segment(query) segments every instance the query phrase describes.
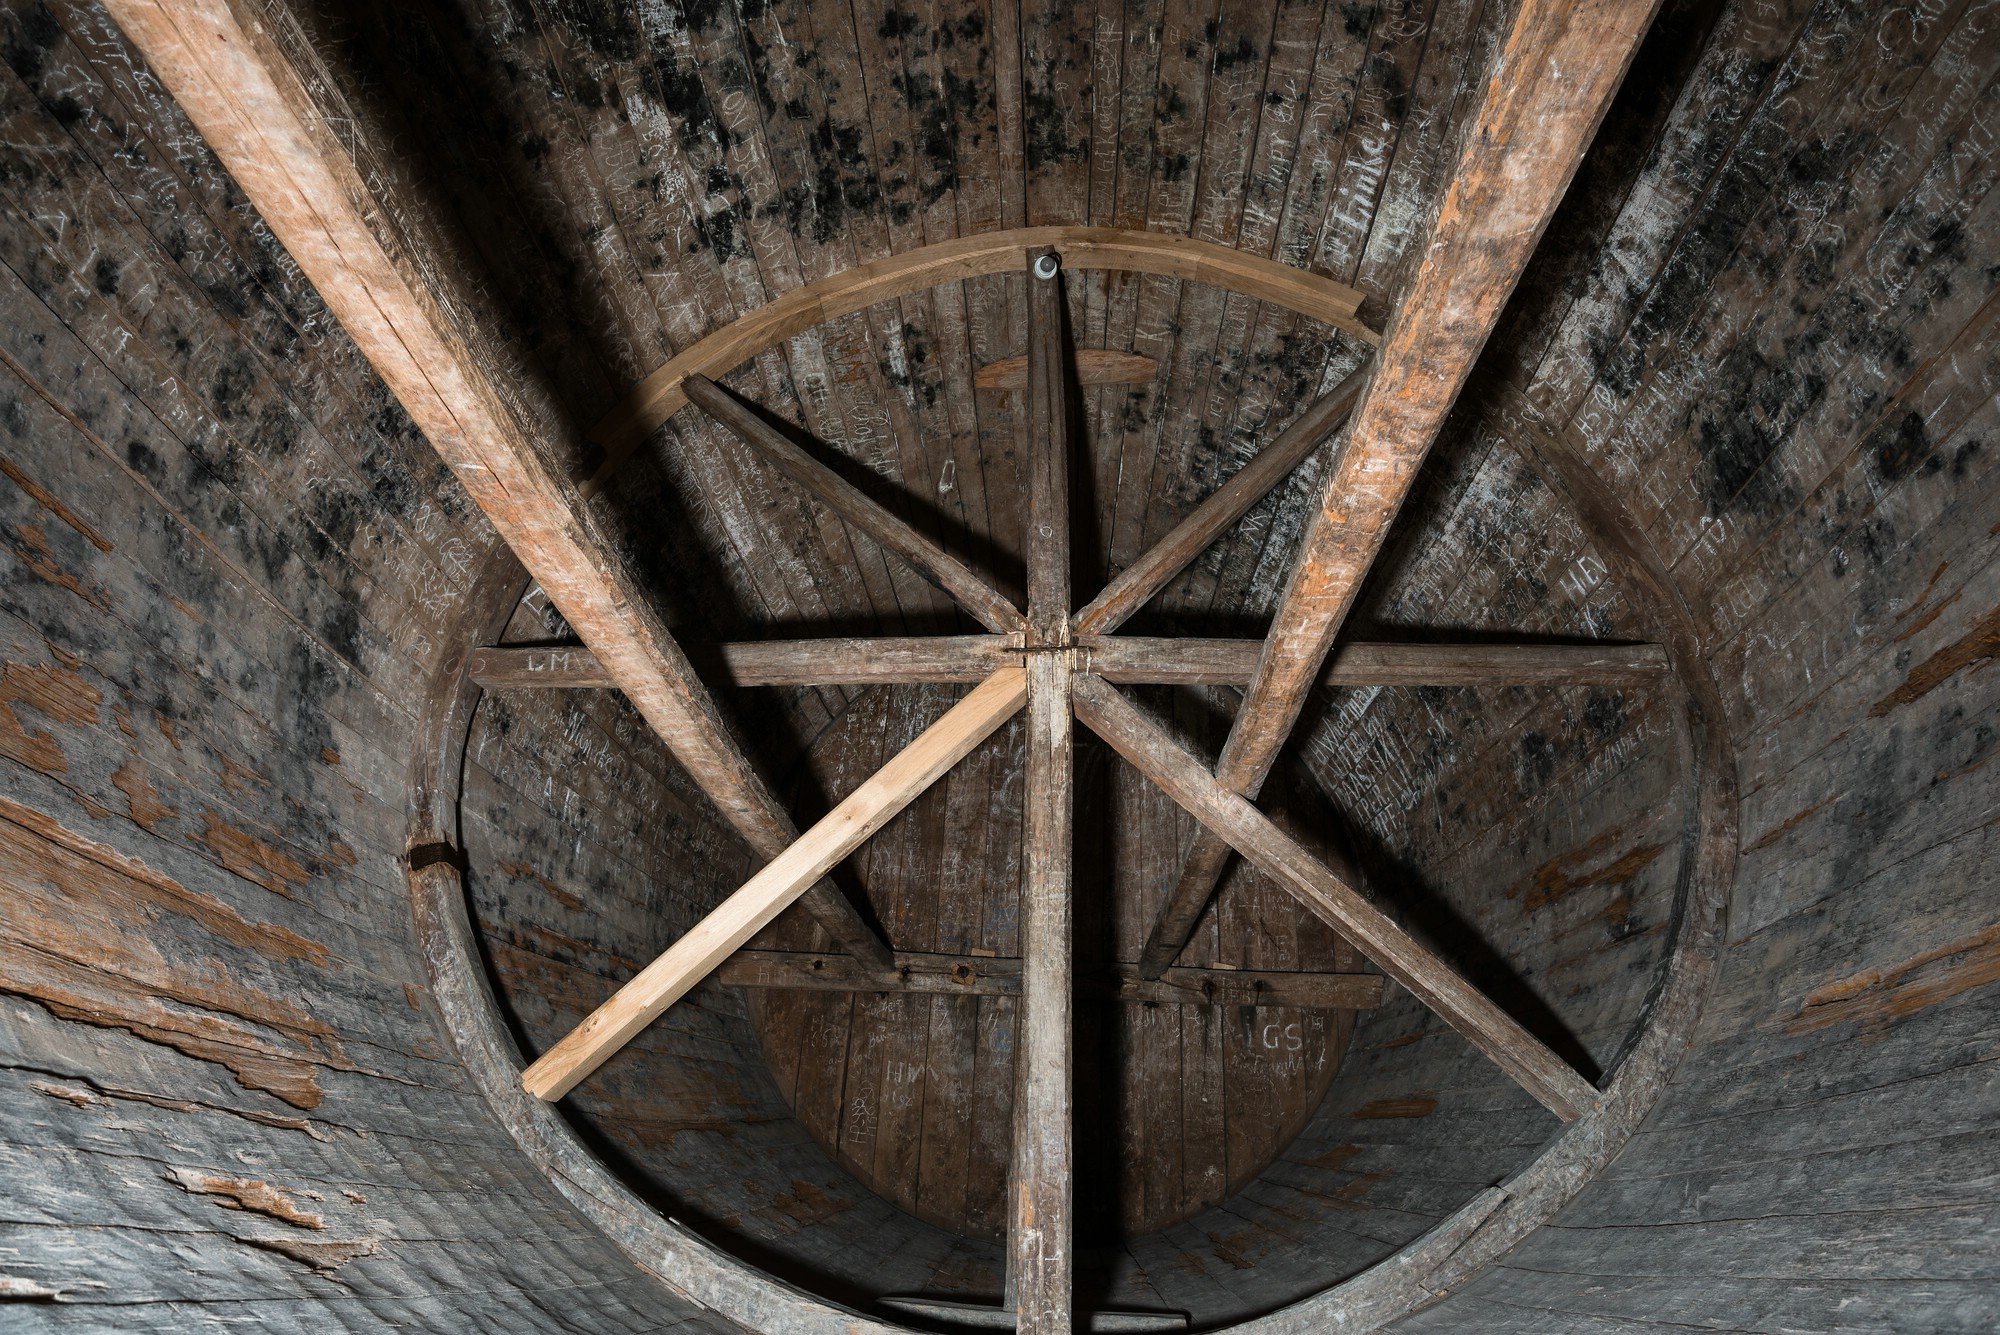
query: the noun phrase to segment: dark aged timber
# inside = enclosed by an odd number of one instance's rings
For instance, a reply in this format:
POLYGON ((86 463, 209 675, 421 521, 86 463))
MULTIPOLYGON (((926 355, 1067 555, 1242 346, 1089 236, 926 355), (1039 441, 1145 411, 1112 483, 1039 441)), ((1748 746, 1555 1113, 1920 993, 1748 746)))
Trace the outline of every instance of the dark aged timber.
POLYGON ((1983 3, 1022 3, 293 4, 285 0, 8 0, 0 18, 0 997, 0 1329, 856 1332, 1993 1330, 1992 1033, 2000 1016, 2000 860, 1994 854, 2000 626, 2000 26, 1983 3))

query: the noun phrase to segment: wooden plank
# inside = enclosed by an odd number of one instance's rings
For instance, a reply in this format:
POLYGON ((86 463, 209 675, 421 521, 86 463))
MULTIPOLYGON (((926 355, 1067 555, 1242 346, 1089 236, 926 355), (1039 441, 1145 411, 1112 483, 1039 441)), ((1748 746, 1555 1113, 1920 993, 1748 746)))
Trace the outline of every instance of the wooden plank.
MULTIPOLYGON (((1640 686, 1659 681, 1668 669, 1664 648, 1655 644, 1353 643, 1336 648, 1315 684, 1328 687, 1440 685, 1467 686, 1569 685, 1640 686)), ((728 643, 710 649, 730 683, 739 686, 978 682, 1022 654, 1009 636, 961 636, 856 638, 728 643)), ((1117 684, 1244 685, 1252 679, 1263 643, 1252 640, 1105 636, 1080 637, 1089 669, 1117 684)), ((468 655, 468 674, 483 688, 606 688, 615 683, 589 650, 579 645, 481 647, 468 655)))
POLYGON ((758 413, 703 375, 690 375, 682 385, 689 401, 761 454, 805 490, 908 564, 929 582, 951 595, 964 609, 989 630, 1002 633, 1021 629, 1021 612, 967 566, 793 442, 758 413))
POLYGON ((1339 386, 1307 408, 1284 432, 1127 569, 1110 582, 1074 619, 1079 634, 1109 634, 1133 615, 1163 587, 1311 455, 1348 419, 1366 378, 1364 370, 1356 370, 1339 386))
MULTIPOLYGON (((561 423, 514 392, 509 365, 490 332, 452 314, 479 308, 466 292, 472 278, 433 255, 431 236, 448 236, 425 201, 390 172, 365 176, 336 127, 353 124, 298 33, 280 47, 281 16, 226 0, 171 6, 152 0, 125 0, 113 12, 369 360, 500 533, 728 822, 761 857, 776 856, 797 832, 731 736, 710 697, 637 581, 587 514, 573 485, 548 465, 535 442, 538 435, 562 437, 561 423)), ((805 902, 845 949, 886 965, 888 949, 833 886, 814 886, 805 902)))
MULTIPOLYGON (((1020 958, 897 952, 895 977, 886 979, 857 965, 849 956, 827 953, 746 949, 736 952, 715 971, 716 980, 734 987, 822 992, 880 991, 935 995, 1019 996, 1022 969, 1020 958)), ((1345 1010, 1370 1010, 1381 1003, 1382 977, 1359 972, 1176 968, 1157 981, 1142 978, 1135 964, 1121 963, 1106 969, 1080 969, 1077 980, 1085 998, 1134 1004, 1219 1005, 1262 1005, 1345 1010)))
POLYGON ((995 672, 770 863, 617 992, 524 1072, 523 1086, 543 1100, 559 1099, 736 950, 837 862, 857 848, 934 781, 1020 709, 1027 691, 1023 670, 1010 667, 995 672))
MULTIPOLYGON (((1325 687, 1409 686, 1640 685, 1661 680, 1669 669, 1665 649, 1657 644, 1354 643, 1341 646, 1330 656, 1314 684, 1325 687)), ((1106 636, 1080 638, 1078 647, 1086 652, 1088 669, 1117 684, 1242 685, 1252 680, 1264 644, 1251 640, 1106 636)))
POLYGON ((1045 250, 1029 257, 1027 363, 1028 541, 1027 545, 1028 637, 1028 696, 1021 895, 1022 969, 1016 1033, 1017 1063, 1007 1234, 1007 1298, 1023 1335, 1069 1335, 1073 1296, 1072 1192, 1073 1108, 1072 886, 1075 795, 1070 640, 1071 578, 1069 475, 1074 410, 1060 260, 1045 250))
POLYGON ((690 375, 718 376, 814 327, 871 305, 954 281, 1017 271, 1032 251, 1053 247, 1072 268, 1129 270, 1226 286, 1326 322, 1372 344, 1379 336, 1355 315, 1363 294, 1320 274, 1184 236, 1120 227, 1018 227, 957 238, 873 261, 786 293, 686 348, 648 376, 591 430, 606 455, 584 490, 593 494, 642 441, 688 402, 683 385, 690 375))
POLYGON ((1222 786, 1200 761, 1179 746, 1099 677, 1079 673, 1072 684, 1076 715, 1125 758, 1240 853, 1283 884, 1387 973, 1443 1018, 1559 1117, 1571 1121, 1595 1107, 1599 1096, 1587 1081, 1520 1025, 1265 817, 1247 798, 1222 786))
MULTIPOLYGON (((1298 718, 1330 647, 1434 439, 1575 171, 1657 7, 1657 0, 1526 0, 1503 46, 1411 288, 1387 326, 1375 372, 1354 414, 1346 448, 1328 473, 1255 675, 1215 770, 1224 786, 1254 797, 1298 718)), ((1197 838, 1141 962, 1150 972, 1165 968, 1185 944, 1170 928, 1195 922, 1228 861, 1228 845, 1207 832, 1197 838)))
POLYGON ((1027 425, 1029 530, 1026 546, 1029 644, 1040 647, 1066 646, 1070 639, 1071 576, 1069 474, 1076 403, 1068 361, 1069 342, 1060 258, 1046 249, 1030 257, 1028 287, 1027 425))
POLYGON ((1017 1069, 1008 1219, 1008 1299, 1019 1315, 1017 1330, 1034 1335, 1067 1335, 1071 1328, 1073 1269, 1072 1230, 1072 1057, 1071 876, 1074 802, 1071 667, 1067 652, 1031 654, 1028 666, 1028 714, 1022 910, 1023 961, 1016 1033, 1017 1069))
MULTIPOLYGON (((1074 359, 1077 382, 1083 386, 1145 384, 1155 380, 1158 364, 1154 359, 1137 354, 1085 347, 1077 349, 1074 359)), ((1026 389, 1028 380, 1028 361, 1026 356, 1002 359, 980 366, 974 376, 975 389, 998 391, 1016 391, 1026 389)))
MULTIPOLYGON (((1020 655, 1008 635, 877 637, 727 643, 696 654, 713 653, 729 683, 738 686, 909 683, 977 683, 1020 655)), ((589 649, 575 645, 481 647, 468 656, 467 670, 475 682, 488 689, 529 688, 599 688, 614 685, 589 649)))

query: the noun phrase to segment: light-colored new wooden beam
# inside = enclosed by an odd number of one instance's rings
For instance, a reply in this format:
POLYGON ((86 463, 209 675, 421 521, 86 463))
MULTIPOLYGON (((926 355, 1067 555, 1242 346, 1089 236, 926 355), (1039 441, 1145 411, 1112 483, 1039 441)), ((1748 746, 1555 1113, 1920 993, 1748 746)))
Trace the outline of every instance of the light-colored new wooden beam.
MULTIPOLYGON (((460 313, 478 310, 475 278, 437 255, 438 238, 450 234, 440 217, 391 163, 357 164, 359 119, 337 100, 334 83, 280 7, 235 0, 113 0, 111 11, 354 340, 527 569, 729 823, 761 857, 776 856, 797 832, 732 738, 711 699, 641 587, 589 516, 576 490, 541 454, 536 440, 563 442, 570 433, 520 368, 507 360, 492 332, 460 313)), ((831 885, 816 887, 807 904, 844 948, 886 968, 889 949, 831 885)))
MULTIPOLYGON (((1266 641, 1262 658, 1218 761, 1216 776, 1226 787, 1255 797, 1298 718, 1330 647, 1426 455, 1576 170, 1657 7, 1658 0, 1524 0, 1500 50, 1412 284, 1385 329, 1372 377, 1354 413, 1345 446, 1327 476, 1266 641)), ((1163 927, 1194 923, 1227 864, 1229 849, 1211 833, 1198 837, 1141 959, 1143 970, 1162 971, 1186 944, 1163 927)))
POLYGON ((1046 251, 1029 259, 1027 429, 1028 471, 1028 682, 1021 901, 1022 977, 1016 1029, 1016 1091, 1009 1186, 1007 1295, 1021 1335, 1070 1335, 1073 1303, 1073 998, 1071 886, 1074 802, 1073 717, 1071 703, 1069 474, 1073 410, 1060 262, 1046 251))
POLYGON ((1107 635, 1119 627, 1330 438, 1349 417, 1367 376, 1364 368, 1351 373, 1338 387, 1310 405, 1285 431, 1099 593, 1074 619, 1079 635, 1107 635))
MULTIPOLYGON (((1021 959, 897 952, 895 977, 887 979, 861 968, 845 955, 747 949, 736 952, 715 971, 722 984, 751 989, 989 996, 1019 996, 1021 986, 1021 959)), ((1077 979, 1081 998, 1132 1004, 1272 1006, 1343 1010, 1369 1010, 1380 1004, 1384 979, 1379 974, 1191 968, 1172 968, 1159 980, 1142 979, 1135 964, 1122 963, 1098 970, 1079 968, 1077 979)))
MULTIPOLYGON (((1434 685, 1480 687, 1544 685, 1643 686, 1660 680, 1668 667, 1664 649, 1653 644, 1516 644, 1480 643, 1345 644, 1335 648, 1319 678, 1320 686, 1345 687, 1434 685)), ((729 681, 738 686, 977 682, 1005 663, 1022 661, 1023 650, 1005 635, 862 638, 728 643, 713 648, 729 681)), ((1263 646, 1257 640, 1078 636, 1082 665, 1118 684, 1243 685, 1251 679, 1263 646)), ((477 648, 467 657, 467 674, 485 688, 602 688, 614 684, 592 653, 579 645, 477 648)))
POLYGON ((762 455, 806 491, 905 562, 926 580, 947 593, 988 630, 1004 633, 1022 629, 1022 613, 967 566, 808 453, 737 398, 702 375, 690 375, 682 385, 689 401, 762 455))
POLYGON ((563 1096, 779 914, 825 872, 859 846, 1021 708, 1027 692, 1026 675, 1019 667, 1004 667, 974 689, 824 817, 525 1070, 522 1084, 533 1095, 551 1101, 563 1096))
POLYGON ((1280 882, 1377 965, 1450 1024, 1559 1117, 1571 1121, 1597 1106, 1597 1092, 1580 1074, 1262 814, 1249 799, 1221 785, 1206 767, 1099 677, 1079 673, 1071 686, 1077 716, 1147 778, 1264 872, 1280 882))

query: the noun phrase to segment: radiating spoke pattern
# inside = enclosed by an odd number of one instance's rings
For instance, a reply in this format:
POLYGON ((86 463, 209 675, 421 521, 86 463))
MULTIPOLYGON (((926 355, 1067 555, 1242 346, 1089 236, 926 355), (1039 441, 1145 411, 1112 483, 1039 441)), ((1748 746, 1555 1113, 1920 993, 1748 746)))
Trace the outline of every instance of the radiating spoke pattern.
MULTIPOLYGON (((1563 1119, 1588 1114, 1597 1093, 1577 1072, 1259 812, 1252 801, 1315 685, 1370 667, 1329 652, 1424 458, 1569 182, 1650 20, 1658 0, 1523 0, 1503 41, 1418 266, 1367 373, 1307 409, 1279 441, 1075 614, 1068 475, 1076 450, 1075 354, 1064 335, 1063 255, 1227 285, 1257 298, 1306 291, 1324 319, 1358 332, 1353 291, 1329 303, 1330 280, 1191 240, 1057 227, 1028 259, 1028 606, 1024 615, 973 570, 831 470, 761 414, 703 377, 741 363, 730 347, 703 342, 653 376, 621 428, 616 457, 680 403, 707 411, 770 464, 948 594, 991 634, 926 645, 735 646, 720 655, 736 682, 979 681, 957 704, 802 836, 756 772, 693 665, 568 478, 547 463, 546 443, 576 446, 553 405, 537 399, 494 330, 479 328, 467 277, 424 262, 439 214, 397 174, 366 171, 354 156, 353 117, 269 17, 230 0, 108 0, 113 13, 393 392, 584 642, 589 662, 567 658, 547 679, 618 686, 764 867, 522 1074, 528 1091, 558 1099, 794 902, 807 905, 861 975, 888 989, 903 979, 892 949, 822 877, 1025 705, 1029 713, 1016 1110, 1007 1285, 1020 1332, 1053 1335, 1071 1330, 1071 867, 1074 803, 1072 719, 1081 719, 1206 827, 1149 940, 1133 989, 1167 975, 1233 849, 1253 860, 1563 1119), (1338 428, 1348 422, 1268 637, 1255 649, 1105 639, 1338 428), (1113 681, 1248 681, 1218 773, 1188 755, 1119 694, 1113 681)), ((830 289, 778 298, 763 318, 774 338, 844 310, 978 272, 1008 247, 967 237, 917 270, 859 268, 830 289)), ((1607 646, 1532 646, 1512 662, 1522 680, 1657 672, 1657 652, 1607 646)), ((1460 647, 1427 667, 1506 679, 1510 667, 1460 647)), ((1094 379, 1130 374, 1099 359, 1094 379)))

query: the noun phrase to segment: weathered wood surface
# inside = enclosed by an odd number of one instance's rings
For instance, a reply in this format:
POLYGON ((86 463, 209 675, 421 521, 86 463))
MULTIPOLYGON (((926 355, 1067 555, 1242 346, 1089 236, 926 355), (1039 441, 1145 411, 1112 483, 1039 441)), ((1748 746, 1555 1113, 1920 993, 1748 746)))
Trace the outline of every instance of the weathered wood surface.
MULTIPOLYGON (((1018 1331, 1065 1335, 1072 1329, 1076 1296, 1075 1179, 1073 867, 1076 800, 1070 686, 1073 669, 1069 653, 1033 653, 1029 659, 1021 893, 1021 986, 1017 1011, 1013 1142, 1009 1180, 1007 1303, 1016 1310, 1018 1331)), ((1067 627, 1068 604, 1058 591, 1054 613, 1067 627)), ((1034 523, 1053 519, 1048 507, 1031 508, 1034 523)), ((1060 462, 1066 453, 1033 441, 1060 462)), ((1044 605, 1031 598, 1031 617, 1044 605)), ((1055 542, 1065 557, 1067 542, 1055 542)))
MULTIPOLYGON (((1266 649, 1215 770, 1225 786, 1254 797, 1291 732, 1334 641, 1440 428, 1572 179, 1652 18, 1660 0, 1588 0, 1580 4, 1528 2, 1514 16, 1452 178, 1445 188, 1421 263, 1396 307, 1339 457, 1326 477, 1267 636, 1266 649)), ((1172 963, 1219 878, 1230 850, 1212 834, 1199 835, 1141 963, 1151 973, 1172 963)))
POLYGON ((1085 675, 1075 686, 1078 716, 1126 758, 1240 852, 1293 889, 1307 906, 1340 930, 1361 951, 1437 1013, 1565 1121, 1576 1119, 1597 1106, 1597 1093, 1576 1071, 1256 810, 1254 806, 1207 775, 1198 762, 1125 701, 1107 682, 1085 675))
POLYGON ((807 452, 748 406, 726 393, 704 376, 690 375, 681 384, 690 403, 715 419, 814 497, 946 592, 991 632, 1006 633, 1023 629, 1022 613, 968 567, 807 452))
MULTIPOLYGON (((436 259, 438 210, 395 176, 372 176, 336 127, 351 124, 344 105, 298 33, 284 49, 285 18, 236 9, 223 0, 198 10, 168 9, 141 0, 113 11, 352 338, 498 530, 625 692, 754 850, 774 858, 797 833, 733 737, 676 641, 602 531, 590 523, 575 488, 547 462, 534 438, 554 425, 524 401, 507 359, 492 348, 494 334, 453 316, 480 280, 436 259)), ((888 949, 830 884, 808 890, 806 905, 856 956, 886 964, 888 949)))
MULTIPOLYGON (((850 958, 835 955, 749 949, 737 952, 716 969, 716 980, 734 987, 854 992, 875 991, 968 996, 1019 996, 1022 960, 989 956, 954 956, 898 952, 896 978, 889 981, 856 966, 850 958)), ((1080 999, 1189 1005, 1248 1006, 1264 1005, 1349 1010, 1370 1008, 1381 1000, 1382 979, 1373 974, 1190 968, 1170 970, 1161 980, 1144 980, 1132 964, 1119 964, 1107 969, 1077 968, 1080 999)))
POLYGON ((1352 372, 1339 386, 1310 406, 1272 442, 1146 552, 1113 579, 1073 618, 1079 635, 1108 635, 1119 627, 1330 438, 1344 424, 1366 381, 1363 371, 1352 372))
MULTIPOLYGON (((1670 5, 1492 352, 1603 476, 1703 607, 1745 789, 1743 893, 1709 1024, 1661 1111, 1565 1227, 1542 1231, 1413 1326, 1527 1332, 1652 1322, 1977 1330, 1992 1325, 1984 1204, 1991 1035, 1989 746, 1993 395, 1990 266, 1994 29, 1980 8, 1670 5), (1912 882, 1939 889, 1919 919, 1902 912, 1912 882)), ((6 615, 8 797, 238 913, 330 947, 268 975, 200 899, 145 921, 175 987, 228 1021, 222 976, 367 1034, 365 1072, 319 1065, 310 1112, 169 1045, 122 990, 58 1017, 49 974, 7 1012, 9 1180, 18 1207, 1 1272, 61 1291, 66 1305, 10 1308, 31 1323, 260 1310, 268 1321, 546 1329, 554 1291, 572 1328, 669 1323, 681 1302, 624 1267, 489 1127, 455 1062, 391 1060, 442 1038, 405 939, 394 862, 411 701, 430 664, 473 639, 437 635, 491 536, 101 8, 65 2, 5 9, 4 415, 6 615), (272 1185, 328 1224, 312 1232, 132 1169, 152 1161, 272 1185), (324 1273, 260 1241, 376 1245, 324 1273), (71 670, 102 694, 95 725, 64 701, 71 670)), ((1502 7, 1399 2, 1348 15, 1290 2, 1206 15, 970 4, 881 28, 888 6, 829 25, 804 8, 465 7, 463 24, 395 5, 354 10, 373 100, 409 108, 408 140, 478 225, 476 243, 577 421, 590 421, 651 366, 774 294, 908 243, 1026 222, 1026 124, 1037 125, 1035 208, 1239 243, 1357 284, 1385 310, 1507 17, 1502 7), (1022 48, 1086 61, 1047 80, 1060 116, 1019 96, 1022 48)), ((1662 765, 1656 692, 1507 691, 1499 704, 1458 691, 1355 693, 1301 738, 1300 759, 1342 809, 1495 943, 1601 1063, 1644 993, 1678 854, 1662 765)), ((1122 1305, 1185 1309, 1216 1325, 1349 1275, 1507 1177, 1546 1123, 1499 1074, 1393 996, 1362 1032, 1341 1085, 1283 1161, 1191 1226, 1137 1239, 1105 1279, 1122 1305)), ((1310 322, 1169 278, 1099 273, 1079 298, 1084 339, 1158 359, 1161 387, 1093 389, 1085 405, 1112 427, 1092 469, 1112 569, 1130 562, 1342 373, 1355 351, 1310 322)), ((981 364, 1021 354, 1018 280, 986 278, 876 308, 757 359, 755 396, 980 534, 1018 565, 1018 491, 1006 397, 955 393, 981 364)), ((488 920, 539 959, 570 948, 528 930, 538 908, 634 886, 607 945, 632 960, 658 945, 643 924, 707 884, 661 879, 691 856, 740 857, 624 704, 515 696, 515 732, 490 734, 488 920), (577 813, 604 802, 633 860, 571 856, 577 813)), ((754 1126, 786 1127, 779 1096, 688 1126, 649 1119, 643 1069, 604 1114, 632 1175, 810 1284, 996 1296, 997 1265, 873 1197, 801 1135, 731 1158, 754 1126)), ((794 636, 823 621, 889 635, 914 584, 766 520, 751 459, 685 416, 604 495, 647 526, 628 547, 692 641, 794 636)), ((1479 463, 1411 499, 1408 560, 1356 623, 1611 639, 1649 637, 1565 515, 1503 466, 1479 463)), ((1267 618, 1316 480, 1311 463, 1160 596, 1157 614, 1230 636, 1267 618)), ((1004 1052, 998 1023, 935 998, 929 1043, 970 1084, 1004 1052)), ((777 724, 811 738, 848 699, 816 690, 772 697, 777 724)), ((577 984, 516 954, 522 1003, 577 984)), ((950 1181, 958 1140, 924 1140, 925 1180, 950 1181)), ((1355 1320, 1386 1318, 1430 1294, 1417 1277, 1355 1320)), ((1468 432, 1516 431, 1487 404, 1468 432)), ((954 787, 958 822, 988 790, 954 787)), ((70 908, 25 921, 39 943, 70 908)), ((64 988, 96 974, 87 942, 64 988)), ((649 1080, 693 1065, 663 1050, 649 1080)))
MULTIPOLYGON (((1348 644, 1334 650, 1318 684, 1325 687, 1574 685, 1643 686, 1661 679, 1668 662, 1660 646, 1645 644, 1348 644)), ((731 684, 739 686, 975 682, 1022 655, 1004 636, 942 636, 723 644, 712 650, 731 684)), ((1262 646, 1261 641, 1087 635, 1077 640, 1091 671, 1120 684, 1241 685, 1251 681, 1262 646)), ((468 656, 468 675, 486 688, 602 688, 614 685, 588 649, 578 645, 479 648, 468 656)))
POLYGON ((1016 1011, 1013 1125, 1009 1172, 1004 1300, 1023 1335, 1070 1335, 1076 1315, 1076 1066, 1074 904, 1077 798, 1071 691, 1077 661, 1070 645, 1073 577, 1071 491, 1079 418, 1061 258, 1052 250, 1036 250, 1027 256, 1027 365, 1025 441, 1028 473, 1026 675, 1027 679, 1020 898, 1021 982, 1016 1011))
POLYGON ((595 488, 637 444, 687 403, 681 383, 692 374, 722 374, 770 347, 858 309, 947 282, 1003 272, 1018 272, 1029 255, 1050 248, 1072 269, 1123 269, 1209 283, 1302 311, 1370 342, 1374 332, 1356 318, 1360 293, 1323 277, 1191 238, 1111 227, 1036 227, 968 236, 864 264, 788 294, 754 314, 706 338, 654 371, 592 430, 608 456, 591 481, 595 488))
MULTIPOLYGON (((1116 959, 1135 959, 1158 877, 1194 826, 1166 797, 1085 737, 1078 770, 1081 868, 1077 898, 1078 1046, 1090 1078, 1079 1089, 1079 1199, 1088 1235, 1110 1228, 1138 1237, 1215 1204, 1258 1174, 1316 1106, 1340 1060, 1345 1016, 1244 998, 1244 1008, 1110 1002, 1092 976, 1116 959), (1145 1177, 1106 1171, 1122 1155, 1161 1166, 1145 1177)), ((1008 1152, 1015 1017, 1011 998, 889 994, 887 1005, 856 1007, 846 994, 758 992, 768 1014, 761 1032, 775 1070, 796 1071, 799 1120, 863 1180, 919 1217, 982 1237, 998 1235, 1008 1152), (916 1171, 893 1178, 878 1129, 893 1118, 918 1127, 916 1171)), ((1000 971, 1020 955, 1018 911, 1022 757, 1018 723, 970 757, 856 856, 874 914, 921 951, 1000 971)), ((1226 896, 1231 925, 1189 961, 1217 984, 1360 966, 1277 885, 1246 867, 1226 896)), ((936 711, 943 687, 871 692, 814 746, 814 784, 831 801, 936 711)), ((773 935, 756 946, 821 957, 811 945, 773 935)))
POLYGON ((1021 669, 1005 666, 994 673, 722 903, 525 1070, 523 1085, 538 1097, 552 1102, 573 1088, 799 897, 832 867, 866 840, 1022 707, 1025 689, 1021 669))
MULTIPOLYGON (((1150 358, 1130 353, 1118 353, 1103 349, 1083 347, 1075 350, 1074 364, 1078 385, 1085 386, 1149 383, 1157 374, 1157 363, 1150 358)), ((974 376, 974 388, 995 391, 1021 391, 1028 386, 1028 364, 1026 356, 1002 359, 979 367, 974 376)))

